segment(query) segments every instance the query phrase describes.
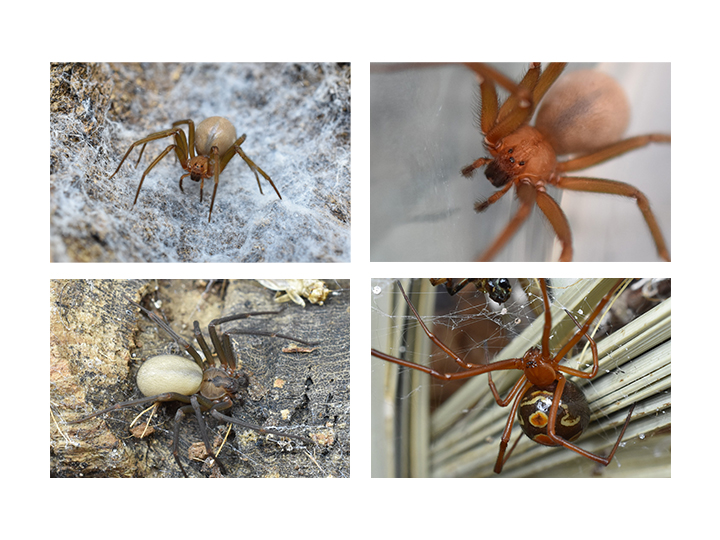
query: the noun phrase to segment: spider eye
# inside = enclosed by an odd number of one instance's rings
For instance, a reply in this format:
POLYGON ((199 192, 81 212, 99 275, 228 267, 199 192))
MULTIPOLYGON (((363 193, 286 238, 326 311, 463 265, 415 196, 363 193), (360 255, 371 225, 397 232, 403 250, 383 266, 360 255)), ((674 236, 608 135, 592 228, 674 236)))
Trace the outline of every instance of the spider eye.
POLYGON ((524 161, 520 161, 519 164, 521 166, 522 166, 526 163, 524 161))
POLYGON ((515 162, 514 158, 510 157, 509 159, 510 163, 515 163, 515 162))

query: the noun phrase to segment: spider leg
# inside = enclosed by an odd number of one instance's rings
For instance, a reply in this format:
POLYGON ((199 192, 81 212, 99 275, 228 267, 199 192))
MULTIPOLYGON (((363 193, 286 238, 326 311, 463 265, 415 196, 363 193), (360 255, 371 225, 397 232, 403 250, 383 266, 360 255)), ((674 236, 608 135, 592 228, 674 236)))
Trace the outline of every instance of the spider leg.
POLYGON ((528 217, 536 200, 536 191, 534 187, 522 181, 517 184, 516 189, 520 205, 515 215, 489 248, 480 256, 476 260, 480 262, 487 262, 493 259, 497 254, 514 235, 528 217))
POLYGON ((235 329, 226 331, 225 335, 253 335, 284 339, 295 342, 303 344, 309 346, 314 346, 319 344, 319 342, 308 342, 308 341, 275 332, 264 331, 254 330, 248 330, 235 329))
POLYGON ((198 321, 194 321, 193 326, 194 332, 194 336, 202 351, 206 358, 206 366, 210 366, 213 364, 212 357, 212 353, 209 348, 205 340, 199 325, 198 321))
MULTIPOLYGON (((523 107, 519 96, 515 93, 511 93, 507 98, 500 108, 497 119, 497 123, 500 123, 513 112, 518 110, 522 110, 522 116, 524 119, 527 109, 533 110, 534 106, 534 102, 530 102, 529 107, 523 107)), ((518 86, 532 96, 533 90, 537 84, 541 71, 541 63, 532 63, 520 82, 518 86)))
POLYGON ((465 63, 464 65, 476 73, 481 80, 489 79, 494 81, 505 89, 519 97, 519 105, 526 108, 531 105, 530 99, 531 95, 527 90, 520 87, 511 79, 490 66, 482 63, 465 63))
POLYGON ((511 448, 507 452, 504 457, 503 466, 509 459, 512 453, 515 449, 517 446, 523 435, 523 432, 521 431, 511 448))
MULTIPOLYGON (((178 451, 179 445, 179 431, 182 421, 187 414, 194 412, 198 422, 201 435, 207 453, 218 465, 223 473, 226 473, 224 466, 212 451, 207 431, 206 425, 202 416, 202 408, 197 397, 193 395, 189 399, 186 395, 182 401, 190 404, 179 408, 176 413, 174 424, 173 447, 173 455, 184 477, 188 477, 187 473, 180 460, 178 451)), ((233 404, 226 402, 221 402, 208 407, 211 411, 218 407, 227 408, 233 404)), ((204 406, 208 406, 209 401, 203 400, 204 406)))
POLYGON ((185 416, 185 414, 192 411, 192 405, 186 405, 178 409, 175 416, 174 423, 173 450, 173 456, 184 477, 189 478, 180 460, 178 451, 179 443, 179 430, 181 423, 185 416))
POLYGON ((499 451, 494 470, 494 472, 498 474, 501 472, 506 460, 504 457, 505 452, 510 439, 512 428, 519 404, 520 398, 532 385, 528 380, 522 387, 512 405, 506 425, 501 437, 499 451))
POLYGON ((466 63, 465 65, 476 73, 480 82, 481 105, 478 111, 479 118, 478 124, 482 133, 486 136, 485 141, 486 147, 497 148, 500 140, 507 135, 529 120, 534 109, 533 92, 539 80, 541 69, 541 63, 534 63, 518 85, 507 77, 493 68, 481 63, 466 63), (508 90, 510 95, 498 110, 498 103, 497 92, 495 87, 496 83, 508 90))
POLYGON ((546 93, 562 73, 568 63, 556 62, 548 64, 548 65, 541 75, 533 90, 532 102, 533 104, 532 108, 534 112, 535 107, 539 104, 546 93))
POLYGON ((513 186, 513 182, 508 182, 503 188, 496 192, 491 195, 488 199, 484 200, 480 200, 475 203, 474 208, 477 213, 483 212, 485 210, 492 204, 496 202, 513 186))
POLYGON ((468 363, 459 358, 452 350, 439 340, 435 335, 430 332, 414 306, 410 301, 402 286, 398 281, 398 287, 405 301, 410 308, 426 335, 439 347, 449 356, 454 359, 459 366, 466 369, 471 369, 481 367, 479 365, 468 363))
POLYGON ((263 194, 261 184, 259 179, 258 172, 270 183, 280 199, 282 198, 277 188, 271 178, 245 154, 240 145, 246 140, 246 134, 242 134, 235 142, 233 146, 228 149, 222 157, 220 171, 223 171, 229 162, 234 156, 237 153, 246 163, 256 176, 256 180, 261 194, 263 194))
MULTIPOLYGON (((499 106, 496 88, 492 78, 483 78, 480 82, 480 93, 481 105, 478 111, 478 124, 483 135, 488 134, 497 123, 497 119, 499 106)), ((519 98, 526 107, 530 107, 530 95, 519 98)), ((519 87, 514 87, 519 91, 519 87)), ((527 93, 525 89, 522 90, 527 93)))
POLYGON ((371 355, 386 361, 417 370, 427 374, 435 378, 443 380, 456 380, 468 378, 494 371, 517 369, 523 369, 517 365, 521 359, 511 359, 499 361, 488 365, 476 367, 463 372, 449 373, 442 373, 428 367, 388 355, 375 349, 371 349, 371 355))
POLYGON ((649 228, 656 246, 659 256, 666 261, 670 262, 670 255, 667 249, 662 233, 654 215, 650 207, 649 201, 643 193, 632 185, 621 182, 611 180, 581 177, 559 177, 552 184, 560 188, 575 191, 602 193, 611 194, 634 198, 649 228))
POLYGON ((110 412, 137 405, 154 402, 161 402, 177 400, 188 402, 189 398, 186 396, 174 393, 166 393, 157 395, 136 399, 118 403, 112 406, 92 413, 75 420, 65 422, 68 424, 74 424, 83 422, 93 418, 110 412))
POLYGON ((302 441, 308 444, 313 444, 312 440, 305 437, 290 434, 270 429, 264 428, 258 425, 253 424, 222 414, 215 409, 213 409, 210 414, 217 419, 226 422, 259 432, 259 433, 275 435, 277 436, 290 438, 302 441))
POLYGON ((108 178, 111 179, 116 175, 120 168, 131 152, 137 145, 141 144, 143 145, 138 160, 138 164, 147 143, 156 140, 173 135, 175 136, 175 143, 178 147, 176 152, 183 166, 187 163, 187 144, 183 130, 179 128, 173 128, 155 133, 133 143, 123 157, 114 173, 108 178))
POLYGON ((593 153, 563 162, 557 164, 556 172, 570 172, 584 169, 620 155, 629 151, 643 147, 653 142, 671 142, 671 136, 666 134, 649 134, 634 137, 617 142, 593 153))
POLYGON ((235 366, 235 361, 232 355, 228 356, 225 351, 218 335, 218 331, 216 327, 224 323, 259 315, 271 315, 280 313, 283 309, 275 311, 252 312, 237 314, 212 320, 208 325, 208 329, 212 343, 220 360, 223 365, 227 365, 234 368, 235 366))
MULTIPOLYGON (((219 151, 217 146, 213 146, 211 149, 211 154, 212 154, 215 167, 214 176, 214 186, 209 214, 208 223, 210 222, 215 199, 216 194, 219 182, 220 166, 220 160, 219 151)), ((201 192, 201 202, 202 200, 202 195, 203 181, 201 181, 200 194, 201 192)))
MULTIPOLYGON (((208 454, 218 465, 223 473, 225 473, 225 469, 220 460, 216 457, 211 448, 210 441, 207 431, 207 427, 203 418, 203 412, 198 400, 197 396, 193 395, 190 399, 191 405, 197 419, 202 439, 208 454)), ((213 404, 211 410, 231 408, 232 404, 231 402, 224 401, 213 404)))
MULTIPOLYGON (((187 174, 182 175, 179 180, 179 188, 182 194, 183 193, 184 195, 184 191, 182 183, 184 178, 191 175, 189 174, 191 173, 185 173, 187 174)), ((201 192, 202 194, 202 189, 201 192)))
POLYGON ((185 153, 186 157, 189 153, 189 157, 192 158, 196 156, 195 151, 194 137, 195 135, 195 128, 193 120, 189 119, 177 121, 172 124, 174 128, 175 127, 184 124, 188 124, 188 150, 190 151, 185 153))
POLYGON ((594 378, 597 373, 599 366, 599 362, 596 342, 586 333, 592 323, 624 280, 619 278, 616 282, 601 300, 588 317, 582 327, 571 313, 566 311, 567 314, 580 330, 570 340, 557 354, 552 362, 556 365, 558 370, 581 378, 590 379, 594 378), (590 373, 586 372, 564 366, 559 366, 559 363, 564 357, 580 340, 584 335, 590 344, 593 355, 593 367, 590 373))
MULTIPOLYGON (((240 156, 255 173, 258 184, 260 188, 260 183, 257 175, 258 171, 271 185, 280 199, 282 199, 279 191, 270 177, 258 166, 249 158, 239 146, 235 146, 235 149, 240 156)), ((262 193, 262 189, 260 189, 261 195, 262 193)))
POLYGON ((511 389, 505 399, 501 398, 497 389, 492 379, 491 373, 488 371, 488 383, 494 398, 497 404, 501 407, 505 407, 516 397, 517 393, 527 380, 527 379, 523 374, 518 380, 511 389))
POLYGON ((143 174, 137 190, 136 195, 133 202, 133 206, 135 205, 139 196, 140 191, 144 182, 144 180, 147 175, 154 167, 163 158, 172 150, 178 147, 174 144, 167 147, 148 167, 143 174))
POLYGON ((558 261, 565 262, 572 261, 573 254, 572 241, 572 235, 569 223, 563 211, 554 199, 543 189, 537 191, 536 203, 552 226, 558 239, 561 242, 562 250, 558 261))
MULTIPOLYGON (((486 134, 485 143, 490 148, 497 148, 501 140, 524 124, 528 122, 532 116, 536 106, 565 68, 566 63, 552 63, 540 74, 541 63, 533 63, 519 85, 523 90, 530 91, 532 97, 528 106, 523 107, 524 102, 517 93, 511 94, 501 108, 494 125, 489 131, 482 130, 486 134)), ((481 85, 481 97, 485 99, 482 85, 493 85, 493 81, 484 81, 481 85)), ((481 126, 486 127, 485 123, 481 121, 481 126)))
POLYGON ((236 369, 237 365, 237 360, 230 339, 229 335, 226 333, 222 335, 222 353, 227 360, 227 366, 234 370, 236 369))
POLYGON ((611 451, 607 457, 603 457, 585 450, 574 444, 555 434, 555 424, 563 390, 565 386, 565 377, 558 373, 559 376, 553 399, 553 403, 548 414, 548 424, 547 435, 553 442, 577 453, 602 465, 607 466, 614 456, 625 433, 635 407, 635 403, 631 406, 627 417, 623 427, 611 451))
POLYGON ((148 318, 171 337, 175 342, 188 352, 188 353, 203 371, 207 367, 198 352, 185 340, 172 329, 160 316, 153 312, 148 310, 139 304, 127 297, 126 300, 136 307, 143 311, 148 318))
POLYGON ((461 170, 461 174, 465 177, 468 178, 472 176, 475 170, 488 164, 494 160, 491 158, 479 158, 471 164, 466 166, 461 170))
POLYGON ((493 371, 516 369, 522 369, 522 359, 508 359, 500 361, 487 365, 478 365, 466 362, 460 358, 438 338, 433 334, 429 330, 418 314, 417 311, 407 296, 401 284, 397 284, 406 302, 412 311, 423 330, 430 340, 434 343, 450 357, 454 359, 457 364, 468 371, 453 373, 442 373, 428 367, 391 356, 371 348, 371 354, 376 357, 402 366, 418 370, 441 380, 454 380, 467 378, 493 371))

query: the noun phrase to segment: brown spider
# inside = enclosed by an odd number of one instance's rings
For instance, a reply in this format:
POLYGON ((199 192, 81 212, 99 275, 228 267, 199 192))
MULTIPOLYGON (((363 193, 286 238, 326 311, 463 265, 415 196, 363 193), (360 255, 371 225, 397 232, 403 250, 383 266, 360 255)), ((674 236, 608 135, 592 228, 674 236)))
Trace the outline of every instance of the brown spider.
POLYGON ((514 447, 507 449, 516 413, 524 433, 537 443, 549 446, 562 446, 607 467, 618 448, 632 415, 634 403, 630 408, 620 433, 610 453, 605 457, 587 451, 570 442, 578 438, 589 422, 590 412, 587 401, 579 387, 566 378, 565 374, 591 380, 598 374, 599 360, 596 343, 587 335, 587 330, 624 280, 614 280, 604 296, 587 317, 582 326, 570 313, 566 311, 572 322, 579 329, 557 354, 550 349, 550 334, 561 327, 553 325, 549 299, 545 280, 539 280, 545 309, 541 346, 528 349, 522 357, 502 360, 486 365, 474 364, 462 359, 427 328, 398 282, 400 292, 426 335, 441 350, 460 367, 461 371, 449 373, 409 361, 399 359, 371 348, 372 355, 387 361, 420 371, 443 381, 461 380, 487 373, 489 386, 495 401, 502 407, 512 405, 500 442, 500 447, 494 469, 495 473, 501 472, 514 447), (592 368, 588 373, 560 364, 564 357, 583 337, 587 338, 592 354, 592 368), (522 374, 505 397, 501 397, 491 377, 491 371, 521 370, 522 374))
POLYGON ((590 71, 576 72, 563 78, 551 89, 565 67, 565 63, 550 63, 544 72, 540 63, 533 63, 521 82, 516 85, 490 67, 480 64, 468 64, 480 77, 479 127, 484 137, 483 145, 492 157, 479 159, 462 169, 462 174, 469 178, 477 168, 485 166, 485 175, 494 186, 501 189, 486 200, 476 202, 475 211, 481 212, 497 201, 514 186, 520 205, 515 216, 495 240, 477 260, 484 261, 492 260, 526 220, 536 203, 552 226, 562 246, 560 261, 571 261, 573 256, 571 229, 567 218, 558 204, 546 191, 547 185, 569 190, 613 194, 634 198, 650 230, 660 257, 669 262, 670 256, 661 232, 645 195, 630 184, 611 180, 583 177, 568 177, 561 174, 587 168, 653 142, 671 142, 670 134, 648 134, 621 140, 629 113, 622 89, 607 75, 590 71), (496 81, 511 92, 502 105, 498 105, 496 81), (529 125, 537 105, 541 103, 534 128, 529 125), (572 153, 574 158, 559 163, 557 156, 572 153))
POLYGON ((147 317, 176 341, 194 359, 173 355, 163 355, 148 358, 139 369, 136 382, 139 390, 146 397, 122 402, 65 423, 70 424, 80 423, 109 412, 147 403, 177 401, 186 404, 179 407, 175 416, 173 447, 173 456, 184 477, 188 476, 178 455, 179 428, 186 414, 194 414, 198 423, 205 450, 224 473, 224 467, 212 450, 203 413, 207 412, 215 419, 266 434, 295 439, 310 444, 314 443, 308 438, 261 427, 221 413, 230 409, 237 398, 240 387, 248 383, 244 374, 238 367, 228 335, 244 334, 277 337, 311 346, 316 344, 277 333, 234 329, 219 333, 216 328, 225 323, 258 315, 277 315, 280 311, 253 312, 233 315, 213 320, 208 326, 210 338, 217 355, 217 363, 203 335, 198 322, 194 321, 194 336, 205 358, 184 339, 173 330, 160 316, 129 300, 132 305, 143 311, 147 317))
POLYGON ((200 181, 200 201, 202 201, 204 180, 214 177, 214 186, 208 220, 210 222, 219 181, 219 177, 235 154, 239 155, 255 174, 261 194, 263 194, 258 172, 270 183, 280 199, 282 198, 277 188, 270 177, 245 154, 241 147, 246 138, 245 133, 236 139, 237 135, 234 125, 226 118, 215 116, 203 120, 195 130, 194 122, 189 119, 173 122, 172 128, 152 134, 132 144, 120 162, 116 170, 109 178, 113 179, 130 153, 137 145, 142 144, 136 167, 139 163, 147 143, 170 136, 174 136, 174 144, 169 145, 147 168, 142 175, 133 204, 135 206, 146 175, 170 152, 174 149, 182 167, 187 173, 180 177, 179 186, 183 193, 182 179, 188 176, 194 181, 200 181), (188 138, 186 139, 184 130, 178 126, 188 124, 188 138))

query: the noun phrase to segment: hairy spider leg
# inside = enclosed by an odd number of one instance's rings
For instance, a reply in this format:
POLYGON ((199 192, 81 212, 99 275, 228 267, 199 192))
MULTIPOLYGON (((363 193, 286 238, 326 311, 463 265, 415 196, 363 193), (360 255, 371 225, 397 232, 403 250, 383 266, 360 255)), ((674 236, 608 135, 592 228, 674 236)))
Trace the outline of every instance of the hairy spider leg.
POLYGON ((186 414, 194 412, 196 417, 203 442, 207 453, 218 465, 224 475, 226 470, 220 461, 212 451, 206 425, 202 416, 202 409, 199 403, 196 395, 190 396, 190 404, 179 408, 176 413, 175 417, 173 441, 173 455, 175 460, 182 472, 184 477, 188 477, 179 457, 178 451, 179 445, 179 436, 180 426, 186 414))
POLYGON ((510 94, 498 111, 497 96, 494 79, 484 80, 481 84, 482 107, 480 113, 480 126, 485 139, 485 146, 490 150, 497 148, 501 140, 529 121, 537 105, 565 68, 566 63, 552 63, 542 72, 541 63, 533 63, 519 84, 520 87, 530 92, 532 96, 530 106, 525 108, 518 106, 519 100, 518 95, 510 94))
POLYGON ((537 199, 537 190, 528 183, 521 181, 516 182, 512 181, 485 201, 476 203, 475 208, 477 212, 484 210, 491 204, 497 201, 514 185, 516 186, 516 192, 519 202, 519 206, 515 214, 510 221, 483 254, 478 257, 477 261, 486 262, 494 258, 520 227, 528 218, 537 199))
POLYGON ((480 83, 486 79, 494 80, 498 84, 514 95, 518 97, 518 103, 520 107, 527 108, 531 106, 531 93, 527 89, 520 86, 511 79, 499 71, 492 67, 483 63, 464 63, 465 66, 477 74, 480 83))

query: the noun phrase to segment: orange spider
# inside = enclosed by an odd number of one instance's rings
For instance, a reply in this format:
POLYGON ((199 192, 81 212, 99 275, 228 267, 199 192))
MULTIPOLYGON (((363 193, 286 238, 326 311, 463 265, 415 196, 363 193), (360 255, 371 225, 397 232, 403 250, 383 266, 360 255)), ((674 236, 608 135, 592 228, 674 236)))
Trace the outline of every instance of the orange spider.
POLYGON ((479 159, 462 169, 462 174, 469 178, 477 168, 485 166, 485 175, 494 186, 501 189, 485 200, 475 203, 475 211, 481 212, 497 201, 514 186, 520 205, 515 215, 501 233, 477 260, 484 261, 492 260, 518 230, 536 204, 551 224, 562 246, 560 261, 571 261, 573 256, 572 237, 569 222, 559 205, 546 191, 547 185, 569 190, 613 194, 634 198, 650 230, 659 255, 663 260, 670 261, 670 255, 659 227, 646 196, 632 185, 612 180, 562 175, 564 173, 581 170, 654 142, 671 142, 670 134, 648 134, 621 140, 629 119, 629 108, 621 88, 612 78, 599 72, 581 71, 567 75, 551 88, 564 69, 566 63, 550 63, 543 72, 540 63, 533 63, 524 77, 517 85, 495 70, 482 64, 467 64, 480 78, 481 105, 479 109, 479 125, 484 138, 483 145, 492 157, 479 159), (499 107, 495 82, 511 91, 510 96, 499 107), (528 125, 537 106, 542 101, 534 127, 528 125), (558 162, 558 155, 573 154, 573 159, 558 162))

